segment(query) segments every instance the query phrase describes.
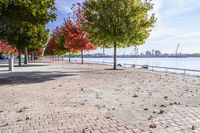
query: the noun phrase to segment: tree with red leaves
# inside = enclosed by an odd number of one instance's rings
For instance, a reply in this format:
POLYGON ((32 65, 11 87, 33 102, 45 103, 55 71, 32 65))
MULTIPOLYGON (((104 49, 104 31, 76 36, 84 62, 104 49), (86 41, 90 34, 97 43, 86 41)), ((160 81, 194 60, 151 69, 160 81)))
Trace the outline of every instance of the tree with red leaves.
POLYGON ((83 11, 80 3, 75 4, 77 5, 73 5, 72 9, 74 13, 76 20, 72 21, 71 19, 67 19, 64 24, 64 30, 66 38, 65 45, 66 48, 70 49, 70 51, 75 52, 81 52, 81 59, 82 59, 81 63, 83 64, 83 51, 95 50, 97 48, 95 44, 94 44, 89 40, 89 36, 88 33, 83 30, 83 27, 81 23, 84 18, 82 11, 83 11))
POLYGON ((48 55, 56 55, 56 43, 54 35, 51 39, 50 37, 49 43, 48 41, 47 47, 45 51, 45 54, 48 55))
POLYGON ((0 53, 9 54, 17 55, 17 49, 13 46, 4 41, 1 41, 0 39, 0 53))
MULTIPOLYGON (((82 19, 84 19, 84 16, 83 16, 81 4, 77 4, 72 7, 72 8, 74 15, 76 19, 73 20, 69 18, 66 20, 65 21, 63 26, 59 27, 57 27, 55 31, 53 33, 51 39, 50 39, 46 49, 45 54, 50 55, 62 55, 68 52, 69 52, 69 56, 70 56, 71 51, 72 52, 74 53, 81 52, 82 63, 83 65, 83 51, 87 51, 96 49, 96 45, 94 44, 89 40, 88 33, 83 30, 83 27, 81 23, 82 19)), ((69 61, 70 61, 70 57, 69 57, 69 61)))
POLYGON ((63 29, 63 27, 57 27, 55 31, 52 34, 52 36, 47 45, 47 47, 45 53, 47 55, 60 55, 58 56, 66 54, 68 51, 67 47, 66 49, 64 45, 65 41, 65 37, 63 29))
POLYGON ((29 48, 28 50, 28 54, 29 52, 31 57, 30 59, 28 58, 29 61, 31 59, 31 61, 35 60, 33 59, 39 56, 43 56, 45 51, 45 48, 39 47, 37 48, 29 48))
POLYGON ((65 43, 65 47, 69 49, 70 51, 75 52, 81 52, 81 59, 82 59, 81 63, 83 64, 83 51, 87 51, 96 49, 96 45, 91 42, 90 41, 88 37, 88 34, 82 30, 81 25, 80 25, 74 22, 69 19, 65 22, 65 35, 67 39, 66 39, 65 43))

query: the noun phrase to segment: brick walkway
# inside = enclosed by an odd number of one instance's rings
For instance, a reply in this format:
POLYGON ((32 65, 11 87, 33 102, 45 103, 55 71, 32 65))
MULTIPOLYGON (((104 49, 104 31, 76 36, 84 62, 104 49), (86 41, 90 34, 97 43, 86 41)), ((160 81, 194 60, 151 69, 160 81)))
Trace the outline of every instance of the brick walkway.
MULTIPOLYGON (((124 91, 118 92, 121 84, 126 83, 125 87, 129 81, 125 80, 121 80, 119 77, 114 80, 102 76, 98 78, 99 75, 110 73, 109 71, 101 70, 96 71, 96 69, 90 68, 86 65, 82 66, 74 65, 69 66, 57 65, 46 65, 37 67, 17 68, 16 73, 0 72, 0 79, 2 84, 0 86, 0 133, 45 133, 49 132, 56 133, 108 133, 116 132, 123 133, 151 133, 200 133, 200 110, 199 106, 187 106, 183 103, 179 106, 177 102, 172 105, 164 104, 168 107, 163 106, 164 113, 159 113, 159 107, 155 108, 157 109, 154 113, 152 108, 145 108, 146 106, 150 106, 147 98, 142 99, 132 96, 129 98, 129 93, 123 95, 124 91), (137 105, 138 100, 144 101, 143 106, 137 105), (101 86, 97 85, 104 81, 104 82, 101 86), (118 78, 122 82, 117 81, 118 78), (132 104, 134 100, 136 104, 132 104), (130 102, 130 105, 125 103, 130 102)), ((198 83, 195 88, 195 89, 199 87, 198 83)))
POLYGON ((68 133, 75 132, 90 132, 94 133, 103 132, 115 132, 119 131, 124 132, 131 132, 135 130, 131 127, 123 122, 117 119, 106 111, 102 110, 98 110, 97 108, 91 107, 89 105, 85 105, 81 103, 71 103, 58 100, 61 98, 55 99, 50 98, 48 99, 41 96, 43 95, 37 95, 38 92, 33 92, 24 89, 23 91, 17 92, 17 88, 13 89, 9 88, 12 90, 1 90, 0 95, 1 106, 0 115, 0 127, 1 133, 6 133, 10 132, 14 133, 35 132, 33 133, 40 132, 42 133, 47 132, 64 132, 68 133))

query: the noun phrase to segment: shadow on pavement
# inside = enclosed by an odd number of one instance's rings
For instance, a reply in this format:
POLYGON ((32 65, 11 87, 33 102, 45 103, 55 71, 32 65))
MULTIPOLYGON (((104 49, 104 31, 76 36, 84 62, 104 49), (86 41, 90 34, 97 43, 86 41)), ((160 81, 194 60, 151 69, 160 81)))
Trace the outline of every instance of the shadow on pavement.
POLYGON ((79 74, 75 73, 59 72, 55 71, 51 72, 42 72, 36 71, 34 72, 16 72, 1 74, 0 77, 0 86, 5 85, 13 85, 26 84, 30 84, 41 83, 47 81, 54 80, 58 78, 65 77, 75 76, 79 74))
MULTIPOLYGON (((23 65, 20 67, 35 67, 48 66, 48 64, 44 65, 46 64, 26 64, 28 65, 23 65)), ((5 68, 3 67, 7 68, 10 66, 7 64, 0 64, 0 67, 5 68)), ((19 67, 16 63, 14 66, 15 67, 19 67)))
POLYGON ((123 70, 127 70, 126 69, 120 68, 118 68, 115 70, 112 68, 108 68, 103 70, 113 71, 123 70))
MULTIPOLYGON (((50 66, 48 64, 44 65, 46 64, 26 64, 28 65, 22 65, 21 67, 37 67, 46 66, 50 66)), ((15 65, 15 67, 20 67, 18 65, 15 65)))

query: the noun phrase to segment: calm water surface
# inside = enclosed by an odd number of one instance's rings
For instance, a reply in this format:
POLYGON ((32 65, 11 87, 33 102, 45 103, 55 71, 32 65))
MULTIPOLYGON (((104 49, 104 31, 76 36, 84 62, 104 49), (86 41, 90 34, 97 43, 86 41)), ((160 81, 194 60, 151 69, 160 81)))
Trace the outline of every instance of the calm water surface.
MULTIPOLYGON (((156 66, 165 67, 171 67, 176 68, 191 69, 200 70, 200 57, 193 57, 189 58, 117 58, 117 64, 129 64, 146 65, 156 66)), ((99 62, 113 62, 113 59, 111 58, 84 58, 85 61, 88 62, 98 61, 99 62)), ((80 61, 80 58, 74 58, 71 60, 75 60, 80 61)))

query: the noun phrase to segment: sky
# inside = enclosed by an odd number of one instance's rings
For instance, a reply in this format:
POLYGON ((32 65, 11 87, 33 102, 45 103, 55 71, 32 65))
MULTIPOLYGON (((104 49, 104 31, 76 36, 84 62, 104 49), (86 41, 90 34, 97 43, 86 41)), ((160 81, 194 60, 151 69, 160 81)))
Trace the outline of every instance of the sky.
MULTIPOLYGON (((148 50, 159 50, 163 53, 175 53, 178 44, 180 43, 180 46, 178 50, 179 53, 200 53, 200 0, 151 0, 154 4, 154 9, 152 10, 156 15, 157 21, 152 31, 150 36, 143 45, 138 47, 139 49, 139 53, 144 53, 148 50)), ((49 23, 47 27, 52 30, 57 26, 62 24, 65 18, 71 15, 71 8, 72 4, 84 1, 82 0, 56 0, 56 6, 58 10, 57 12, 57 19, 54 23, 49 23)), ((130 47, 132 48, 118 49, 118 54, 133 54, 134 47, 130 47)), ((113 49, 106 49, 106 54, 113 54, 113 49)), ((102 52, 102 49, 98 49, 88 53, 98 53, 102 52)))

